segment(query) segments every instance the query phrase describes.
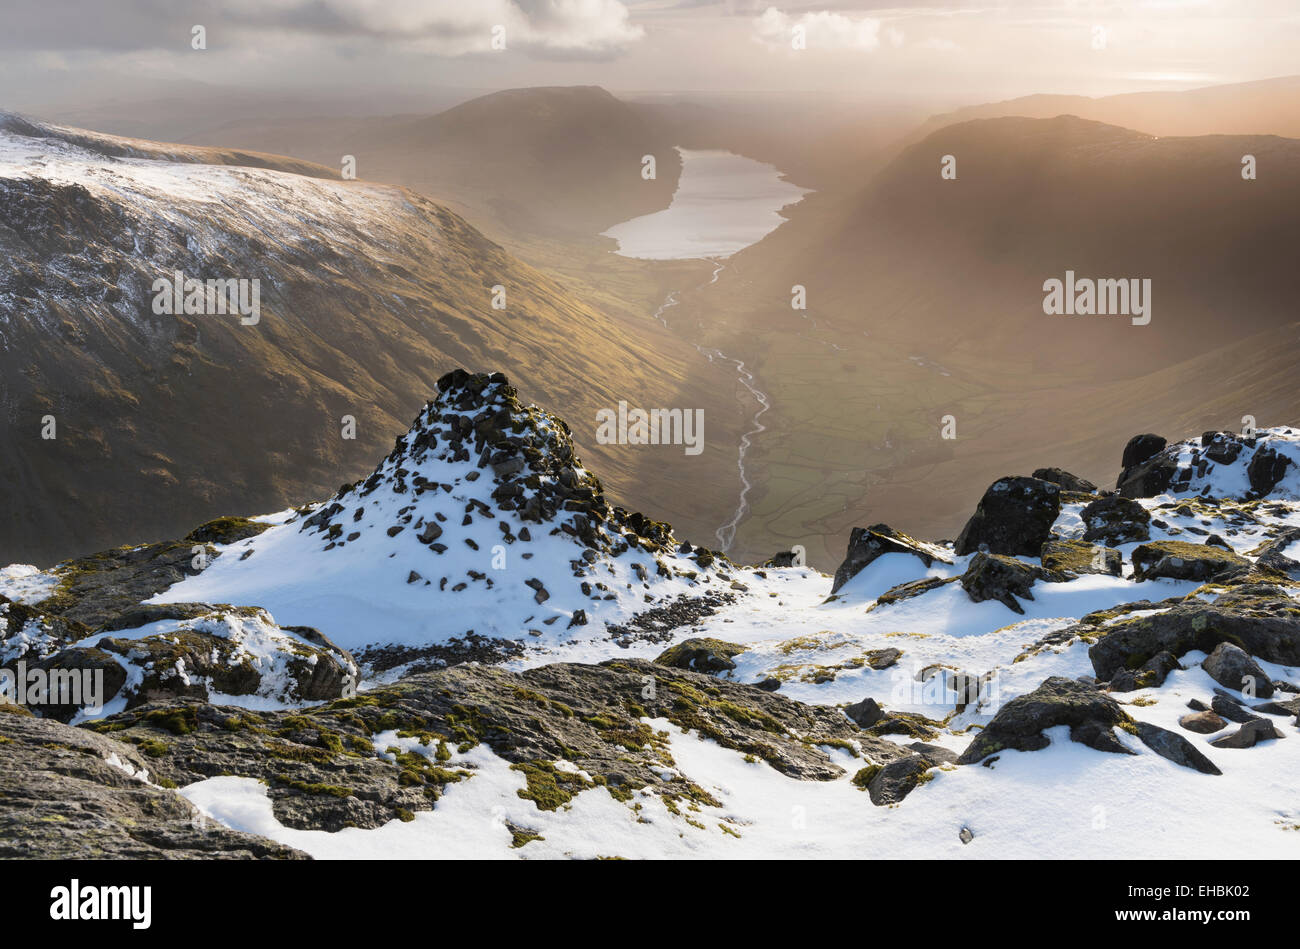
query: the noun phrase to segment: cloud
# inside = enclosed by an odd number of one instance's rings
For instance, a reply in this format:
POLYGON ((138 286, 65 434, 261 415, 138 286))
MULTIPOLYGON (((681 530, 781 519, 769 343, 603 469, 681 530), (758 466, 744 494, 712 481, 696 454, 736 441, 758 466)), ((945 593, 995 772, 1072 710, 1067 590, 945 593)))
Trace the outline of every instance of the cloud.
POLYGON ((770 48, 791 48, 801 36, 807 49, 849 49, 869 51, 881 46, 881 20, 873 17, 854 18, 850 16, 826 10, 806 12, 795 18, 775 7, 769 7, 754 20, 754 39, 770 48))
POLYGON ((224 37, 240 36, 239 43, 251 44, 271 33, 292 34, 341 42, 374 41, 405 46, 436 55, 453 57, 492 50, 493 28, 503 28, 506 47, 547 58, 610 58, 644 38, 644 28, 631 22, 628 7, 620 0, 196 0, 176 7, 160 6, 158 0, 121 0, 110 7, 97 0, 5 0, 8 42, 0 45, 47 49, 104 49, 121 50, 157 48, 161 41, 173 42, 179 28, 188 36, 188 24, 204 24, 214 47, 224 37))

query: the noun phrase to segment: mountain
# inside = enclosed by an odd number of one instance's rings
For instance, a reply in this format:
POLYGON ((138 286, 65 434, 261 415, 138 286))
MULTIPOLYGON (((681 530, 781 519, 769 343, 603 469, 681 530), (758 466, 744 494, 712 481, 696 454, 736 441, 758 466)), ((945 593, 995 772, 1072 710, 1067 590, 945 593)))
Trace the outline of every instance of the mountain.
POLYGON ((250 147, 306 157, 337 168, 344 155, 356 156, 358 177, 404 185, 461 212, 482 229, 517 241, 532 236, 586 240, 619 222, 668 207, 681 169, 675 143, 646 111, 594 86, 509 89, 476 98, 433 115, 405 115, 377 118, 313 118, 230 124, 191 139, 198 142, 243 143, 250 147), (656 178, 642 179, 642 158, 648 154, 656 157, 656 178))
POLYGON ((1099 97, 1068 95, 1033 95, 1005 101, 975 105, 931 117, 911 134, 910 141, 918 141, 942 127, 977 119, 1010 116, 1038 118, 1072 115, 1161 136, 1192 136, 1218 134, 1247 135, 1275 135, 1300 139, 1300 75, 1272 79, 1219 85, 1189 90, 1132 93, 1099 97))
POLYGON ((140 541, 177 534, 190 518, 241 509, 271 510, 368 471, 371 458, 401 432, 442 373, 461 363, 486 359, 545 393, 572 418, 588 420, 625 399, 636 405, 709 408, 710 437, 701 456, 686 458, 679 447, 642 448, 597 443, 594 421, 574 433, 588 455, 602 461, 610 493, 640 507, 681 502, 679 520, 706 533, 734 490, 699 473, 733 466, 738 410, 712 396, 726 376, 678 340, 652 338, 579 290, 522 263, 443 206, 405 189, 348 181, 301 161, 230 150, 147 143, 5 117, 0 129, 0 250, 8 262, 0 277, 0 477, 11 493, 0 541, 7 558, 48 561, 128 535, 140 541), (241 280, 249 307, 256 280, 258 314, 157 313, 178 273, 194 280, 241 280), (652 455, 658 459, 654 479, 626 477, 652 455))
POLYGON ((881 522, 854 530, 835 578, 796 563, 743 566, 676 538, 665 525, 607 502, 598 475, 581 462, 562 418, 524 401, 503 375, 454 371, 368 478, 291 512, 208 522, 175 543, 112 549, 42 570, 15 564, 0 570, 0 661, 26 675, 4 679, 0 718, 0 852, 8 856, 621 857, 1120 856, 1286 855, 1294 822, 1285 815, 1300 698, 1300 559, 1300 430, 1210 431, 1171 443, 1153 432, 1128 439, 1114 492, 1055 467, 998 479, 985 490, 956 542, 922 542, 881 522), (1110 833, 1061 834, 1062 807, 1103 825, 1110 833), (69 692, 80 681, 108 686, 95 705, 69 692), (185 819, 213 830, 200 842, 180 829, 185 819), (60 835, 34 834, 33 822, 60 822, 60 835), (92 819, 105 811, 129 815, 133 823, 92 819))
POLYGON ((1300 239, 1292 209, 1300 204, 1300 141, 1269 136, 1163 138, 1068 116, 977 120, 944 128, 905 150, 853 194, 815 193, 790 210, 788 223, 730 259, 713 288, 683 296, 677 319, 703 325, 701 343, 743 358, 772 404, 749 458, 754 469, 753 516, 739 529, 735 554, 751 558, 781 546, 803 545, 814 564, 829 565, 846 530, 885 518, 918 536, 954 536, 974 498, 972 485, 1050 456, 1093 480, 1107 475, 1110 447, 1128 428, 1177 429, 1206 422, 1237 430, 1250 415, 1262 425, 1295 423, 1297 405, 1284 380, 1294 373, 1295 308, 1300 278, 1286 250, 1300 239), (1067 279, 1067 271, 1081 278, 1151 280, 1151 322, 1134 326, 1132 316, 1046 315, 1044 282, 1067 279), (1241 155, 1253 154, 1268 176, 1243 181, 1241 155), (940 177, 944 155, 956 156, 956 180, 940 177), (807 310, 791 310, 794 286, 806 288, 807 310))

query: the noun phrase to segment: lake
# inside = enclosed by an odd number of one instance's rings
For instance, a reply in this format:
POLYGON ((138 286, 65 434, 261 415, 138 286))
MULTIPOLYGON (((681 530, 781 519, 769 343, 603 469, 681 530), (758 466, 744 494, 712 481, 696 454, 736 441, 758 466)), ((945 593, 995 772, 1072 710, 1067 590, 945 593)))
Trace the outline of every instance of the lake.
POLYGON ((727 257, 759 241, 785 221, 777 211, 799 200, 810 191, 782 180, 776 167, 721 150, 689 150, 677 148, 682 160, 682 171, 677 190, 668 209, 622 222, 603 233, 618 242, 617 254, 627 257, 656 260, 727 257))

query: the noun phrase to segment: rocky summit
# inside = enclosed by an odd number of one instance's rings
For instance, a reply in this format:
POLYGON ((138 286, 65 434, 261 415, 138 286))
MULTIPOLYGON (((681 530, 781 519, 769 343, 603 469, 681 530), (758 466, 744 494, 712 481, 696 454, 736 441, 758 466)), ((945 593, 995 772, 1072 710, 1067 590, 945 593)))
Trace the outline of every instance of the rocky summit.
POLYGON ((1117 448, 1117 488, 1108 491, 1051 464, 989 485, 956 542, 919 540, 883 522, 855 528, 834 577, 808 567, 791 551, 744 566, 614 502, 578 456, 566 422, 524 399, 503 375, 454 371, 369 476, 297 509, 215 519, 174 540, 139 542, 40 568, 19 563, 0 569, 0 856, 285 859, 340 857, 952 857, 1288 856, 1300 821, 1292 791, 1300 696, 1300 433, 1284 428, 1205 433, 1179 442, 1146 433, 1117 448))

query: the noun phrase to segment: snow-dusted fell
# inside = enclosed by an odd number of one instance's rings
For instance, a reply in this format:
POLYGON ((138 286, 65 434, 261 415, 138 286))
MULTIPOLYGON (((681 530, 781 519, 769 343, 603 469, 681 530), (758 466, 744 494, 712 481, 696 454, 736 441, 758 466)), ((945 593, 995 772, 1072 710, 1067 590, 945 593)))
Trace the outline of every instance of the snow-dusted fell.
POLYGON ((598 478, 581 465, 565 422, 536 407, 522 404, 503 374, 471 375, 458 369, 439 380, 439 393, 368 479, 344 488, 329 501, 275 517, 270 530, 227 547, 208 569, 155 597, 154 602, 198 601, 255 604, 271 609, 279 621, 315 626, 344 648, 397 645, 418 648, 469 635, 530 640, 542 645, 605 634, 604 624, 625 621, 635 613, 685 594, 725 588, 726 562, 708 551, 676 542, 669 526, 609 504, 598 478))

